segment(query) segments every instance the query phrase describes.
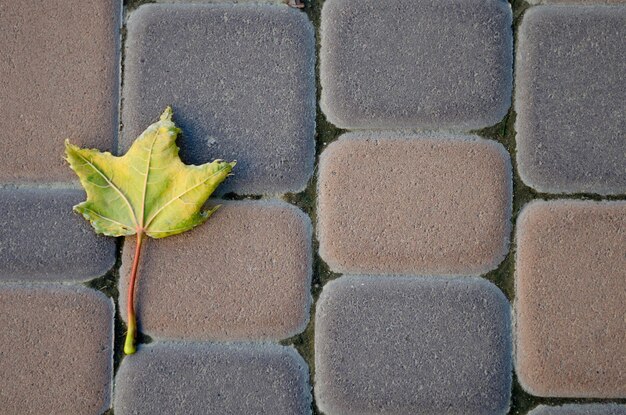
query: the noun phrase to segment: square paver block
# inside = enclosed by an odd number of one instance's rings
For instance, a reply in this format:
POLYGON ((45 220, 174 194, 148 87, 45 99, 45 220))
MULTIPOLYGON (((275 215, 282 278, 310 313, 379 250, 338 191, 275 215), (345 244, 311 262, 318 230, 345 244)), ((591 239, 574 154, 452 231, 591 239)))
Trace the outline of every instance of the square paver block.
POLYGON ((524 208, 518 220, 516 271, 516 325, 517 335, 516 360, 518 377, 524 389, 537 396, 566 397, 626 398, 626 288, 626 202, 542 201, 531 203, 524 208))
POLYGON ((81 190, 51 188, 47 189, 18 189, 6 188, 0 190, 0 273, 0 281, 85 281, 105 274, 116 262, 116 244, 113 238, 97 235, 86 220, 72 211, 72 206, 84 200, 86 194, 81 190))
POLYGON ((112 354, 113 344, 113 323, 114 313, 113 302, 100 292, 81 287, 44 284, 37 286, 21 286, 5 285, 0 288, 0 378, 0 412, 4 415, 47 414, 66 414, 99 415, 109 408, 113 370, 112 354))
POLYGON ((0 123, 0 181, 20 182, 27 181, 66 181, 74 178, 74 174, 63 160, 64 139, 69 138, 75 143, 85 146, 111 150, 117 137, 119 90, 119 59, 121 0, 27 0, 0 2, 0 25, 3 33, 0 37, 0 47, 3 57, 0 61, 0 105, 2 112, 0 123))
POLYGON ((588 404, 584 405, 570 404, 567 405, 552 407, 541 405, 539 406, 529 413, 529 415, 626 415, 626 405, 610 404, 588 404))
POLYGON ((132 141, 168 104, 173 106, 175 120, 184 134, 179 140, 182 158, 186 163, 199 164, 218 158, 239 161, 233 175, 218 191, 245 194, 276 194, 303 190, 313 170, 315 115, 315 44, 313 28, 305 14, 284 6, 256 5, 157 4, 142 6, 133 13, 128 23, 128 37, 125 65, 122 147, 127 148, 132 141))
POLYGON ((510 306, 504 295, 493 284, 481 278, 407 277, 351 276, 337 279, 325 286, 317 306, 315 324, 315 393, 318 407, 327 414, 357 415, 372 414, 382 415, 451 414, 505 414, 509 406, 511 375, 510 306))
MULTIPOLYGON (((187 233, 160 240, 148 240, 143 250, 136 290, 135 306, 141 330, 153 337, 169 339, 222 340, 249 340, 268 339, 277 340, 290 337, 304 330, 309 316, 312 263, 312 232, 309 219, 301 210, 282 202, 227 202, 203 225, 187 233)), ((120 286, 120 307, 126 311, 128 278, 135 247, 135 238, 127 238, 124 247, 120 286)))
POLYGON ((215 414, 298 415, 310 414, 311 397, 307 365, 293 348, 267 344, 232 345, 201 343, 156 343, 141 347, 135 355, 127 356, 123 361, 116 377, 116 388, 114 410, 116 415, 189 414, 215 414))
POLYGON ((431 136, 400 136, 356 133, 346 135, 329 146, 321 155, 318 186, 318 234, 321 255, 334 271, 361 274, 366 273, 464 275, 476 275, 495 268, 504 259, 509 243, 512 187, 510 158, 504 147, 496 142, 469 136, 453 136, 442 134, 431 136))
POLYGON ((626 6, 560 6, 532 7, 525 15, 519 30, 519 44, 517 56, 516 101, 517 158, 521 177, 524 182, 539 191, 554 193, 575 193, 626 194, 626 106, 626 59, 626 6))
POLYGON ((320 72, 322 90, 321 106, 328 119, 338 127, 354 129, 386 129, 409 128, 436 129, 446 128, 461 129, 474 129, 496 124, 504 117, 511 103, 512 75, 512 15, 510 5, 504 0, 418 0, 408 4, 402 0, 327 0, 322 8, 320 72))

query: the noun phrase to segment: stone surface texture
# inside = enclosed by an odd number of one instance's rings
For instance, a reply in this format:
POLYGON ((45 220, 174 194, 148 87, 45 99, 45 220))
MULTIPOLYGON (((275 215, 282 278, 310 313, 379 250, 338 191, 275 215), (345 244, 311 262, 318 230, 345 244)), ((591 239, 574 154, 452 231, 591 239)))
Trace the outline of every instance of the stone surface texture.
POLYGON ((2 415, 49 414, 101 415, 109 406, 111 393, 113 329, 114 310, 112 301, 99 292, 83 288, 44 284, 37 286, 20 286, 4 285, 0 287, 0 375, 0 406, 2 415))
POLYGON ((260 5, 154 4, 142 6, 132 13, 128 26, 125 68, 122 148, 127 148, 137 135, 169 105, 173 106, 175 121, 183 132, 183 137, 178 139, 182 158, 186 163, 199 164, 218 158, 239 161, 232 176, 217 192, 235 192, 241 194, 276 194, 303 190, 313 170, 315 114, 315 44, 313 27, 304 14, 284 6, 260 5))
POLYGON ((310 414, 311 395, 308 384, 308 367, 294 349, 275 345, 226 345, 202 343, 156 343, 140 347, 137 353, 124 359, 117 375, 114 409, 116 415, 184 414, 216 414, 301 415, 310 414))
MULTIPOLYGON (((184 234, 156 241, 148 240, 143 250, 135 301, 139 325, 144 332, 156 338, 210 340, 250 340, 267 339, 278 340, 292 336, 303 330, 308 322, 312 265, 311 230, 310 221, 301 210, 282 202, 226 202, 204 225, 184 234)), ((129 272, 135 247, 134 238, 127 238, 124 248, 120 287, 120 307, 125 310, 129 272)))
POLYGON ((626 293, 624 286, 626 279, 626 202, 538 201, 525 206, 518 220, 516 271, 516 325, 517 335, 516 360, 518 377, 524 389, 536 396, 560 397, 626 398, 626 339, 625 335, 626 293))
POLYGON ((0 258, 0 281, 84 281, 104 275, 116 262, 116 244, 113 238, 96 235, 87 221, 72 211, 72 206, 86 199, 83 190, 63 189, 26 189, 4 188, 0 190, 0 258))
POLYGON ((456 136, 443 133, 429 136, 402 136, 390 133, 354 133, 345 135, 330 146, 321 154, 318 187, 318 234, 321 256, 336 272, 362 273, 476 275, 495 268, 504 258, 509 242, 512 189, 510 159, 502 145, 472 136, 456 136))
POLYGON ((3 57, 0 61, 0 106, 2 110, 0 121, 0 180, 13 182, 36 181, 67 181, 75 176, 62 159, 65 137, 80 145, 111 150, 117 136, 119 92, 119 58, 121 0, 50 0, 45 2, 27 0, 23 1, 4 1, 0 3, 0 25, 3 31, 0 42, 3 57))
POLYGON ((567 404, 569 405, 555 406, 553 407, 541 405, 530 412, 529 415, 626 415, 626 405, 612 404, 567 404))
POLYGON ((387 129, 410 128, 435 129, 474 129, 496 124, 504 117, 511 103, 512 75, 512 16, 509 3, 499 0, 456 0, 445 2, 434 0, 418 0, 409 6, 403 0, 358 0, 326 0, 322 11, 321 32, 320 76, 322 89, 320 106, 330 121, 339 127, 354 129, 387 129))
POLYGON ((524 16, 519 31, 519 46, 517 52, 515 108, 517 112, 516 124, 517 154, 520 175, 525 183, 542 192, 557 193, 571 193, 626 194, 626 109, 624 105, 626 98, 626 41, 626 6, 546 6, 531 8, 524 16))
POLYGON ((347 415, 378 414, 506 414, 508 410, 511 384, 511 350, 509 302, 493 284, 478 278, 420 277, 369 277, 342 277, 326 285, 321 295, 316 312, 315 343, 315 389, 318 407, 325 413, 347 415))

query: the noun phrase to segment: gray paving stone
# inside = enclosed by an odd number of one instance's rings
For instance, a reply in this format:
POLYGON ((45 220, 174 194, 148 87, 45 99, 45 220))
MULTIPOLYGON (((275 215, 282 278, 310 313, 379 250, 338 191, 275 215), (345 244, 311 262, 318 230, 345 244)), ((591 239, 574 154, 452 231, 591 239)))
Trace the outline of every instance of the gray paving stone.
POLYGON ((318 188, 318 233, 320 255, 334 271, 361 274, 381 273, 398 274, 478 275, 494 268, 503 260, 508 249, 511 209, 511 167, 508 154, 501 144, 473 136, 462 136, 439 133, 431 135, 403 135, 388 133, 355 133, 345 135, 328 147, 320 157, 318 188))
POLYGON ((0 406, 2 415, 49 414, 67 414, 100 415, 110 406, 113 366, 112 358, 114 309, 112 301, 99 292, 81 287, 43 284, 38 286, 0 286, 0 376, 0 406))
MULTIPOLYGON (((156 241, 150 240, 144 246, 137 285, 135 304, 140 329, 152 337, 170 339, 219 340, 254 340, 265 339, 278 340, 290 337, 304 330, 309 318, 311 273, 312 269, 311 222, 302 211, 286 203, 274 202, 226 202, 204 225, 184 234, 156 241)), ((134 238, 128 238, 124 246, 120 286, 120 308, 125 311, 129 272, 135 247, 134 238)))
POLYGON ((610 404, 584 404, 579 405, 575 404, 568 404, 570 405, 556 406, 552 407, 541 405, 530 412, 529 415, 626 415, 626 405, 610 404))
POLYGON ((6 188, 0 190, 0 210, 3 214, 0 218, 0 281, 84 281, 103 275, 116 263, 116 246, 113 238, 96 235, 88 222, 72 211, 72 206, 85 199, 83 190, 59 189, 16 189, 6 188))
POLYGON ((316 401, 320 409, 328 414, 356 415, 369 414, 387 415, 412 414, 504 414, 508 412, 511 383, 511 349, 509 304, 503 294, 492 284, 479 278, 413 277, 342 277, 324 286, 316 311, 315 344, 315 387, 316 401))
POLYGON ((157 343, 141 346, 135 355, 127 356, 123 361, 116 377, 116 390, 114 408, 116 415, 189 414, 215 414, 236 415, 240 414, 295 415, 310 414, 311 397, 306 364, 293 348, 267 344, 233 345, 202 343, 157 343))
POLYGON ((122 147, 127 148, 134 138, 168 105, 173 105, 175 121, 183 131, 183 137, 179 139, 182 159, 187 163, 198 164, 217 158, 239 161, 233 176, 218 189, 219 194, 232 191, 242 194, 274 194, 300 191, 305 187, 313 169, 314 154, 315 100, 315 46, 313 29, 305 14, 284 6, 258 5, 170 5, 143 5, 133 13, 129 21, 125 68, 122 147))
POLYGON ((0 61, 0 106, 2 110, 0 121, 0 181, 20 182, 27 181, 65 181, 74 179, 74 174, 63 161, 64 139, 69 138, 79 145, 110 150, 115 142, 118 128, 119 78, 119 57, 121 0, 51 0, 47 1, 28 0, 24 1, 1 1, 0 6, 0 25, 4 34, 0 37, 0 47, 3 57, 0 61))
POLYGON ((626 310, 626 257, 623 252, 626 245, 626 202, 591 202, 562 200, 550 202, 539 201, 531 203, 522 210, 517 222, 516 293, 516 366, 519 381, 525 390, 537 396, 556 397, 626 398, 626 338, 624 329, 626 310))
POLYGON ((509 4, 501 0, 459 0, 443 3, 438 0, 419 0, 409 5, 403 0, 327 0, 322 8, 320 70, 322 90, 321 106, 328 119, 338 127, 354 129, 387 129, 410 128, 433 129, 449 128, 458 129, 473 129, 495 124, 504 117, 511 103, 512 75, 512 16, 509 4))
POLYGON ((519 30, 519 45, 517 54, 516 101, 517 158, 520 174, 525 183, 542 192, 559 193, 571 193, 584 192, 604 194, 626 194, 626 122, 624 103, 626 96, 626 66, 624 58, 626 54, 626 8, 619 6, 544 6, 530 9, 525 15, 519 30))

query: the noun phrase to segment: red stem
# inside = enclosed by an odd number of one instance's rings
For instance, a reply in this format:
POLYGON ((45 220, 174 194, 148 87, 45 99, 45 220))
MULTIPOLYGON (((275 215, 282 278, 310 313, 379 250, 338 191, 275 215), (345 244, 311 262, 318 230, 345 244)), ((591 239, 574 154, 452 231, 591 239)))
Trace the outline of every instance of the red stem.
POLYGON ((128 330, 124 348, 124 352, 127 354, 132 354, 136 351, 135 340, 137 329, 134 304, 136 280, 140 257, 142 244, 144 235, 142 231, 138 231, 137 236, 135 253, 131 270, 129 287, 128 290, 127 306, 128 326, 128 330))

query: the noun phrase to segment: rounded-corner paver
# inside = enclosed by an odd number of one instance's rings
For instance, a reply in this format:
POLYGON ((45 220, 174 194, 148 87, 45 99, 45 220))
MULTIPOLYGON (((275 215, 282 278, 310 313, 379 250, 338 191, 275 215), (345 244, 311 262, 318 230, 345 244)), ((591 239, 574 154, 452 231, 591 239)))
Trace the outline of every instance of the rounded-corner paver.
POLYGON ((507 254, 511 227, 512 182, 510 157, 502 145, 492 140, 441 133, 422 135, 390 133, 352 133, 345 135, 327 147, 320 157, 318 185, 317 228, 320 254, 333 271, 357 274, 385 273, 392 274, 478 275, 497 267, 507 254))
POLYGON ((532 8, 526 12, 519 27, 516 63, 516 96, 515 100, 517 141, 517 159, 521 178, 527 184, 540 192, 555 193, 595 193, 605 195, 626 193, 626 121, 624 105, 626 94, 626 65, 623 58, 626 53, 626 7, 599 5, 548 5, 532 8))
POLYGON ((510 306, 503 293, 491 283, 481 278, 348 276, 332 281, 325 286, 318 302, 315 320, 315 393, 317 405, 324 413, 348 415, 375 414, 383 415, 418 414, 506 414, 509 407, 511 383, 511 335, 510 306))
POLYGON ((124 77, 122 148, 126 148, 167 105, 172 105, 176 122, 183 132, 178 141, 182 158, 186 163, 199 164, 218 158, 238 161, 233 176, 218 189, 218 194, 233 192, 240 194, 279 194, 304 190, 313 171, 315 116, 315 41, 313 27, 305 14, 284 6, 267 5, 201 4, 146 4, 134 11, 129 18, 124 77))
MULTIPOLYGON (((138 276, 135 304, 139 328, 151 336, 163 339, 208 340, 278 340, 290 337, 304 330, 308 321, 311 298, 310 290, 312 267, 312 231, 309 218, 298 208, 280 201, 220 202, 223 206, 203 225, 187 233, 156 241, 148 240, 144 246, 138 276)), ((123 252, 120 287, 120 307, 125 311, 129 271, 135 244, 133 238, 127 238, 123 252)))
POLYGON ((626 415, 626 405, 613 404, 609 403, 610 404, 570 404, 559 406, 552 406, 540 405, 531 411, 528 415, 626 415))
POLYGON ((100 415, 110 406, 113 369, 113 327, 114 309, 113 302, 102 293, 82 287, 74 287, 54 284, 26 285, 0 285, 0 379, 0 411, 4 415, 47 414, 71 414, 100 415))
POLYGON ((113 238, 97 235, 88 223, 79 215, 72 211, 72 206, 85 199, 83 190, 51 188, 0 188, 0 210, 3 214, 0 218, 0 281, 30 281, 34 282, 73 281, 85 281, 103 275, 114 266, 116 259, 116 244, 113 238))
POLYGON ((516 286, 516 365, 519 381, 525 390, 536 396, 553 397, 626 398, 626 338, 624 334, 624 317, 626 313, 626 291, 623 286, 626 279, 626 202, 561 201, 535 201, 524 207, 518 219, 517 228, 516 286))
POLYGON ((321 108, 332 123, 342 128, 355 129, 393 129, 404 128, 469 130, 496 124, 505 116, 511 104, 513 47, 511 6, 504 0, 479 0, 443 2, 436 0, 420 0, 410 5, 401 0, 327 0, 323 6, 321 17, 321 48, 320 52, 321 108))
POLYGON ((63 142, 66 137, 80 145, 111 150, 116 140, 118 127, 120 35, 122 0, 50 0, 42 3, 36 0, 5 1, 0 4, 0 25, 3 31, 0 42, 3 57, 0 61, 0 106, 2 110, 0 121, 0 182, 57 182, 75 179, 74 174, 63 159, 63 142))
POLYGON ((157 343, 140 346, 136 354, 125 357, 116 376, 114 410, 116 415, 150 415, 158 413, 179 414, 226 414, 309 415, 311 403, 308 366, 293 348, 269 344, 157 343))

